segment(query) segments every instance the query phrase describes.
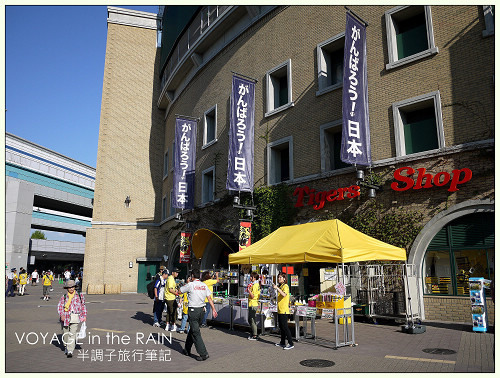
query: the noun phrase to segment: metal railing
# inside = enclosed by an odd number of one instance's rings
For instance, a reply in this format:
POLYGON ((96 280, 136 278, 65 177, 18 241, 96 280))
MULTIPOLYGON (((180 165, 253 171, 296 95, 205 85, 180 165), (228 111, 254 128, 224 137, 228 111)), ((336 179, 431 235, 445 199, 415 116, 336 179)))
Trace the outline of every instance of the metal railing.
POLYGON ((192 22, 181 36, 178 42, 174 45, 172 53, 163 72, 161 86, 162 91, 171 76, 179 64, 184 58, 196 43, 217 21, 224 12, 232 6, 225 5, 225 6, 204 6, 192 22))

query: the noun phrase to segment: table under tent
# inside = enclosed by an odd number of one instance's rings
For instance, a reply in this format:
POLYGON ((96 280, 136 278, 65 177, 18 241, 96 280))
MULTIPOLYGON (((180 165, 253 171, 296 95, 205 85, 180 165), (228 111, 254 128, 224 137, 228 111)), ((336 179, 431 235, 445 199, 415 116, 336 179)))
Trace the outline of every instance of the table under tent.
MULTIPOLYGON (((296 264, 312 262, 329 263, 337 264, 343 273, 339 277, 346 286, 351 285, 351 290, 353 294, 363 293, 363 286, 373 282, 369 275, 362 277, 362 272, 366 270, 359 262, 382 260, 387 261, 404 261, 399 272, 403 275, 401 279, 404 287, 404 307, 406 328, 415 328, 414 318, 416 314, 412 310, 412 304, 417 306, 416 295, 411 299, 410 291, 416 293, 416 288, 411 289, 408 280, 408 272, 413 277, 415 272, 406 265, 406 253, 405 249, 393 246, 371 237, 356 230, 337 219, 331 220, 282 227, 242 251, 229 255, 229 264, 248 264, 252 265, 265 264, 296 264), (356 263, 348 267, 347 263, 356 263)), ((354 344, 354 313, 350 307, 341 311, 336 310, 333 319, 335 324, 336 346, 354 344), (344 343, 339 342, 339 323, 344 331, 344 343)), ((372 285, 371 289, 382 289, 372 285)), ((359 300, 355 295, 353 301, 359 300)), ((367 297, 367 305, 371 305, 367 297)), ((380 270, 375 269, 377 274, 380 270)))

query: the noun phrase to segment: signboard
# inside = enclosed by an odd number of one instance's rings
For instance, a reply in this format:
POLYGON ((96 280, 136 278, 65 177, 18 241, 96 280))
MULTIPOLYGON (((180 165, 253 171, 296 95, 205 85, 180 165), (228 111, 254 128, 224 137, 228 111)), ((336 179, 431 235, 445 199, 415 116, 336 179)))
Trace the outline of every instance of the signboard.
POLYGON ((297 197, 294 207, 302 207, 306 205, 312 205, 314 210, 321 210, 327 202, 343 200, 347 198, 354 198, 360 196, 360 187, 356 185, 352 185, 352 186, 324 191, 317 191, 314 189, 307 186, 297 187, 292 195, 297 197))
POLYGON ((334 309, 330 309, 324 308, 322 310, 321 319, 333 319, 334 317, 334 309))
POLYGON ((195 177, 196 153, 196 140, 197 120, 176 117, 175 135, 173 193, 172 202, 172 207, 180 209, 194 209, 195 177))
POLYGON ((342 282, 338 282, 335 286, 336 293, 340 295, 345 295, 346 291, 346 287, 345 286, 342 282))
POLYGON ((434 175, 427 173, 425 168, 414 169, 410 167, 403 167, 398 169, 394 173, 394 178, 397 182, 391 183, 391 188, 395 191, 405 191, 411 189, 416 190, 424 188, 431 188, 434 186, 440 187, 449 185, 448 190, 450 192, 455 192, 459 190, 458 185, 463 184, 471 180, 472 176, 472 172, 469 168, 457 169, 453 170, 451 174, 447 172, 439 172, 434 175), (415 182, 410 176, 417 172, 419 172, 415 182))
POLYGON ((239 245, 239 247, 240 251, 250 246, 251 242, 251 229, 252 223, 248 221, 240 221, 239 245))
POLYGON ((487 316, 487 311, 485 293, 484 287, 486 282, 491 282, 488 280, 486 280, 482 277, 474 278, 470 277, 469 280, 469 290, 470 296, 473 327, 473 332, 487 332, 488 323, 487 316))
POLYGON ((232 83, 231 106, 229 140, 228 166, 226 186, 228 190, 253 192, 253 186, 254 129, 255 82, 237 76, 233 76, 232 83))
POLYGON ((341 160, 346 163, 368 166, 371 165, 371 156, 369 122, 367 79, 366 54, 366 29, 365 25, 356 19, 350 13, 346 13, 346 23, 344 57, 343 87, 342 96, 342 115, 343 121, 341 147, 341 160))
POLYGON ((297 275, 291 275, 291 286, 293 286, 298 287, 299 285, 299 276, 297 275))
POLYGON ((188 263, 190 262, 191 250, 191 233, 185 232, 181 232, 180 251, 180 258, 179 262, 182 263, 188 263))
POLYGON ((336 269, 330 269, 326 268, 324 274, 324 280, 327 281, 336 281, 337 277, 337 274, 336 269))

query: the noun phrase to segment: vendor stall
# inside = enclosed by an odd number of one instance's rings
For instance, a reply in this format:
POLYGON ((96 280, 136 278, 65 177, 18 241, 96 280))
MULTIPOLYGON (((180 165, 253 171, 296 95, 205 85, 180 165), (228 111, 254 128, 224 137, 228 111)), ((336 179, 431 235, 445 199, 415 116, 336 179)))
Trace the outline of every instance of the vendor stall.
MULTIPOLYGON (((314 262, 328 262, 342 264, 349 262, 354 262, 374 260, 393 260, 406 261, 406 253, 405 249, 393 246, 366 235, 336 219, 325 221, 282 227, 254 244, 239 252, 229 255, 229 264, 288 264, 314 262)), ((335 321, 336 333, 340 322, 345 328, 349 323, 352 328, 351 333, 353 337, 352 308, 346 309, 341 310, 335 309, 333 317, 335 321)), ((341 345, 354 344, 353 338, 352 342, 342 343, 341 345)))

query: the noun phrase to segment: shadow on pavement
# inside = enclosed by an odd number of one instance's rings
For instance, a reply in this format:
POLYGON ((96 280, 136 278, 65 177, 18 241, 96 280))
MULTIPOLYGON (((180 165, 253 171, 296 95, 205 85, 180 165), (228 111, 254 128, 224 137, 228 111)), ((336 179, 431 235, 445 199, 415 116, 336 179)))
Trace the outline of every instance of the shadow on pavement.
POLYGON ((153 315, 148 313, 145 313, 141 311, 137 311, 135 315, 130 318, 141 321, 145 324, 153 325, 153 315))
MULTIPOLYGON (((473 331, 473 327, 472 324, 451 323, 447 323, 428 321, 426 321, 422 323, 422 324, 428 327, 432 327, 449 329, 466 332, 473 333, 480 333, 478 332, 473 331)), ((489 333, 494 334, 494 326, 488 326, 488 329, 486 333, 489 333)))

